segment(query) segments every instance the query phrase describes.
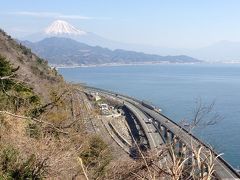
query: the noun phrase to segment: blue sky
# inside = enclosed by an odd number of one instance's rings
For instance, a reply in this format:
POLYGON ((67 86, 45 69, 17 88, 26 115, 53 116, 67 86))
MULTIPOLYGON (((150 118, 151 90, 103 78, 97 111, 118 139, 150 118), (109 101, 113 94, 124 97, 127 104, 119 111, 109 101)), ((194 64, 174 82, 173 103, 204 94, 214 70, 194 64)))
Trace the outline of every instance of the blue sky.
POLYGON ((0 10, 0 27, 15 37, 20 37, 40 31, 50 24, 53 20, 60 19, 66 20, 75 26, 86 31, 93 32, 106 38, 122 42, 151 45, 175 48, 192 48, 206 46, 222 40, 236 41, 240 41, 240 0, 139 0, 48 0, 8 0, 1 2, 0 10))

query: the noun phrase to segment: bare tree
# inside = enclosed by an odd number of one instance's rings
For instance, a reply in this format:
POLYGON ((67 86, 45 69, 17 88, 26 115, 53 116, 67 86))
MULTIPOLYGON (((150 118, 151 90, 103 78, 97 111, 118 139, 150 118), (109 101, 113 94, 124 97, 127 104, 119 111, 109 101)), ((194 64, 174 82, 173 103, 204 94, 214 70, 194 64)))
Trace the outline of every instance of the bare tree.
POLYGON ((212 102, 208 104, 203 102, 201 98, 197 98, 195 102, 196 105, 195 106, 192 113, 192 118, 187 119, 189 120, 184 119, 179 122, 180 125, 190 132, 191 132, 195 129, 202 128, 206 128, 207 126, 211 126, 215 125, 224 118, 217 112, 215 110, 216 101, 215 100, 212 102))

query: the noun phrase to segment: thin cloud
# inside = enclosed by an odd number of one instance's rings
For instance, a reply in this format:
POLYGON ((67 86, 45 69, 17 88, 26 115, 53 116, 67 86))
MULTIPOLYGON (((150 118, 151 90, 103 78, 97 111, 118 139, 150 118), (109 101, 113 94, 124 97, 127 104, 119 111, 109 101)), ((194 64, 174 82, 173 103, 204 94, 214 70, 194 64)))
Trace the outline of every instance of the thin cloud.
POLYGON ((75 15, 60 15, 59 18, 70 19, 76 19, 83 20, 94 19, 96 18, 83 16, 75 15))
POLYGON ((21 11, 19 12, 15 12, 7 13, 13 15, 29 16, 41 18, 54 18, 71 19, 86 20, 93 19, 109 19, 111 18, 97 17, 93 17, 77 15, 67 15, 59 13, 51 12, 33 12, 25 11, 21 11))
POLYGON ((19 12, 12 12, 8 14, 13 15, 17 15, 28 16, 39 17, 43 18, 48 17, 56 17, 60 15, 59 13, 44 12, 34 12, 23 11, 19 12))

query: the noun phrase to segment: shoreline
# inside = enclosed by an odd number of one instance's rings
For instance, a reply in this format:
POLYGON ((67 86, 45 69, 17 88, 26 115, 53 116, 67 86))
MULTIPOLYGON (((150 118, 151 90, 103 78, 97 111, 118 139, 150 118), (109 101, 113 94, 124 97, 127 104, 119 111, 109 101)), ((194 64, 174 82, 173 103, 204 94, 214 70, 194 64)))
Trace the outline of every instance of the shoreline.
POLYGON ((153 65, 185 65, 202 64, 218 64, 227 65, 236 64, 240 64, 240 62, 196 62, 182 63, 178 62, 174 63, 166 62, 161 62, 157 63, 111 63, 99 64, 95 64, 83 65, 85 64, 79 65, 67 65, 61 64, 63 65, 50 64, 50 67, 58 69, 71 68, 83 68, 100 67, 113 67, 130 66, 136 66, 153 65))
POLYGON ((135 66, 152 65, 158 65, 173 64, 173 65, 180 64, 203 64, 198 62, 184 63, 178 63, 180 62, 172 63, 166 62, 162 62, 160 63, 109 63, 101 64, 79 65, 57 65, 51 64, 49 65, 53 68, 59 69, 70 68, 81 68, 79 67, 83 68, 96 67, 112 67, 129 66, 135 66))

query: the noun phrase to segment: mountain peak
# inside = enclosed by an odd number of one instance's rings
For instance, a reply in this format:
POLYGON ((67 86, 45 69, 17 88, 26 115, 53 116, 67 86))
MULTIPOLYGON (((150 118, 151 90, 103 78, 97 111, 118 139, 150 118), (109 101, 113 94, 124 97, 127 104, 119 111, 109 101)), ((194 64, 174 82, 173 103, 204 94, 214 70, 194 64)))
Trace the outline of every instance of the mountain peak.
POLYGON ((45 29, 45 33, 48 35, 60 35, 64 34, 75 35, 82 35, 86 34, 86 32, 78 29, 73 26, 67 22, 62 20, 57 20, 53 22, 50 26, 45 29))

